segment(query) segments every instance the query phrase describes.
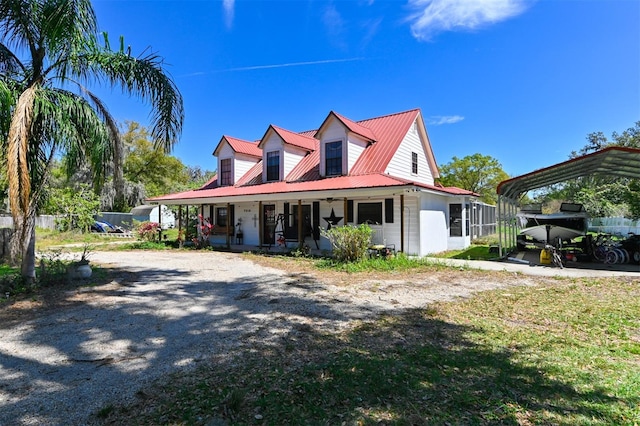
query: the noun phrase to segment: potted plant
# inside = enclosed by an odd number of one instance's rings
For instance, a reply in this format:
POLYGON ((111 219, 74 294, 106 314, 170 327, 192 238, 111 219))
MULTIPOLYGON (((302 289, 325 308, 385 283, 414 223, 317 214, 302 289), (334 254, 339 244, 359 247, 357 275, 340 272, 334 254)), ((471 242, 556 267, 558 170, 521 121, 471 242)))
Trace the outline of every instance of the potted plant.
POLYGON ((71 278, 79 278, 83 279, 90 278, 92 274, 92 270, 89 261, 89 257, 91 253, 91 247, 87 244, 85 244, 82 254, 79 260, 72 262, 68 270, 68 273, 71 278))

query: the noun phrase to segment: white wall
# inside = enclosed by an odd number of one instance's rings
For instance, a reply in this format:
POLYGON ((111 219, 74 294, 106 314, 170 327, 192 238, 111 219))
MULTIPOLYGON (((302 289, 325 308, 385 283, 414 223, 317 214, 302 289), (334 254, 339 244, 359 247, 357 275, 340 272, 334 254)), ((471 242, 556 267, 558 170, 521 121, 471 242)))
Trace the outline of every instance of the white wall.
MULTIPOLYGON (((347 144, 347 150, 346 157, 347 163, 346 168, 348 174, 353 166, 369 143, 368 142, 354 134, 350 134, 347 144)), ((344 169, 344 163, 343 166, 344 169)))
POLYGON ((236 154, 235 160, 233 163, 232 169, 234 184, 243 176, 248 172, 250 168, 254 166, 260 159, 254 157, 241 154, 236 154))
POLYGON ((321 135, 320 146, 320 165, 319 170, 321 176, 326 176, 325 163, 325 154, 324 143, 330 142, 341 141, 343 142, 342 149, 343 147, 343 169, 345 171, 348 163, 346 160, 347 155, 346 153, 347 129, 335 118, 331 117, 330 122, 325 127, 321 135))
POLYGON ((280 154, 280 175, 279 180, 283 180, 283 173, 282 175, 284 161, 283 154, 283 147, 284 143, 280 137, 274 132, 270 130, 268 138, 264 142, 262 146, 263 158, 263 174, 262 181, 267 183, 267 155, 269 152, 278 151, 280 154))
POLYGON ((423 141, 418 132, 415 123, 405 136, 398 149, 389 163, 385 172, 391 175, 412 181, 433 185, 434 181, 432 172, 427 161, 427 154, 425 148, 426 141, 423 141), (418 153, 418 175, 412 173, 412 152, 418 153))
POLYGON ((285 144, 284 148, 284 152, 283 156, 284 160, 283 164, 281 164, 281 168, 283 168, 284 175, 282 176, 286 177, 298 164, 307 153, 307 151, 303 149, 293 146, 285 144))
POLYGON ((422 231, 420 237, 420 255, 423 256, 448 250, 448 223, 447 218, 443 211, 433 210, 420 210, 420 228, 422 231))

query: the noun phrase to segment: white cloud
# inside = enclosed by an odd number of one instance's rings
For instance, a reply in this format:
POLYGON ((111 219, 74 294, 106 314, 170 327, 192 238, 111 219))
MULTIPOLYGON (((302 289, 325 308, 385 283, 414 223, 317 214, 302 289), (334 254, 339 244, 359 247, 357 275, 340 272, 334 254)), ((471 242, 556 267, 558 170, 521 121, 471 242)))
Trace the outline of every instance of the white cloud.
POLYGON ((330 40, 334 45, 340 48, 345 48, 346 46, 344 39, 346 24, 342 16, 333 3, 331 3, 326 7, 322 16, 322 20, 330 40))
POLYGON ((235 0, 223 0, 223 5, 225 20, 225 24, 228 29, 231 29, 233 25, 234 15, 234 6, 235 0))
POLYGON ((409 7, 416 11, 407 19, 411 24, 411 30, 415 38, 424 41, 428 41, 436 34, 447 31, 472 30, 508 19, 524 12, 532 0, 409 0, 409 7))
POLYGON ((448 124, 453 124, 464 120, 464 116, 455 115, 453 116, 431 116, 426 119, 426 124, 434 126, 448 124))

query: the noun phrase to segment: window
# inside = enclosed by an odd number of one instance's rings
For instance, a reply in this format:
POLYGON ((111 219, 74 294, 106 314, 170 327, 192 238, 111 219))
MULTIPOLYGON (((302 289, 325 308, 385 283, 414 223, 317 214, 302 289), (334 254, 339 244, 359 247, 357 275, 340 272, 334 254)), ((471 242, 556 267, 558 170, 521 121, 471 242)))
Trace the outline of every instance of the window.
POLYGON ((412 152, 412 173, 414 174, 418 174, 418 154, 414 152, 412 152))
POLYGON ((228 215, 227 209, 226 207, 216 208, 216 226, 220 228, 226 228, 228 221, 227 223, 228 215))
POLYGON ((371 224, 382 224, 382 202, 376 203, 358 203, 358 224, 366 223, 371 224))
POLYGON ((462 204, 450 204, 449 209, 450 232, 450 236, 454 237, 457 236, 459 237, 462 236, 462 204))
POLYGON ((326 176, 333 176, 342 175, 342 141, 336 141, 325 144, 325 172, 326 176))
POLYGON ((276 181, 280 179, 280 155, 279 151, 273 151, 267 153, 267 175, 266 177, 267 181, 276 181))
POLYGON ((220 162, 220 186, 228 186, 233 184, 232 180, 231 165, 231 159, 221 159, 220 162))

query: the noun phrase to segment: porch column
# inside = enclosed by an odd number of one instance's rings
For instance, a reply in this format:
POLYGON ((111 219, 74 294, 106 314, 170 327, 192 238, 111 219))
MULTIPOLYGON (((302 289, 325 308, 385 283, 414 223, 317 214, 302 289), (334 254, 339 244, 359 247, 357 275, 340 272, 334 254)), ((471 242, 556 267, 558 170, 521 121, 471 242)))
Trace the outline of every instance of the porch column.
POLYGON ((178 218, 178 238, 179 248, 183 248, 183 242, 184 238, 181 238, 182 234, 182 205, 179 205, 178 218))
POLYGON ((298 210, 297 214, 298 218, 297 217, 298 223, 298 231, 297 229, 298 235, 298 246, 301 248, 303 245, 304 237, 302 234, 303 227, 302 224, 302 202, 299 198, 298 203, 298 210))
POLYGON ((161 242, 162 240, 162 208, 161 210, 162 205, 160 203, 158 206, 159 211, 158 216, 158 229, 158 241, 161 242))
POLYGON ((226 226, 226 243, 227 249, 230 249, 230 222, 231 219, 230 214, 230 203, 227 203, 226 206, 227 217, 226 226))
POLYGON ((344 225, 347 225, 348 223, 348 200, 346 196, 344 199, 344 217, 343 222, 344 220, 344 225))
POLYGON ((405 228, 404 221, 405 223, 404 208, 404 194, 400 194, 400 214, 401 212, 400 221, 401 232, 400 235, 400 250, 403 254, 404 252, 404 236, 405 228))
POLYGON ((263 247, 263 215, 262 211, 263 209, 262 205, 262 201, 259 201, 258 212, 258 222, 259 242, 259 247, 263 247))

